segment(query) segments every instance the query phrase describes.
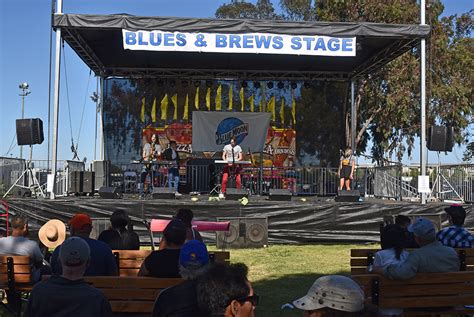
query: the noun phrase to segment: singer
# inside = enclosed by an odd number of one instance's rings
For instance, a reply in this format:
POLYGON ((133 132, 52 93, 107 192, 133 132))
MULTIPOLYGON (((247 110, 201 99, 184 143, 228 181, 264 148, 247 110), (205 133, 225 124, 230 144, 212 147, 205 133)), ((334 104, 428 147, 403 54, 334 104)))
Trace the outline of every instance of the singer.
POLYGON ((243 153, 241 147, 238 145, 235 137, 230 138, 230 144, 225 145, 223 149, 222 160, 229 162, 225 167, 224 165, 221 187, 221 193, 219 194, 219 198, 223 198, 226 191, 227 182, 230 175, 235 178, 236 188, 240 189, 241 187, 240 166, 235 162, 241 161, 243 157, 243 153))
POLYGON ((340 179, 339 190, 341 190, 345 187, 346 191, 351 189, 351 181, 353 178, 355 167, 355 161, 352 156, 352 151, 350 148, 346 148, 343 152, 340 160, 340 164, 338 173, 340 179))

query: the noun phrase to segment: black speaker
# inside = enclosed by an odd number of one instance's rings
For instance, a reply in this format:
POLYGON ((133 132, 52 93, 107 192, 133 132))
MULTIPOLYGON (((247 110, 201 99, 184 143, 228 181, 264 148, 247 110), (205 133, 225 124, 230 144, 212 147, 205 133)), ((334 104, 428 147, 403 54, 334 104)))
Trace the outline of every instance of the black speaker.
POLYGON ((432 126, 429 128, 428 135, 427 148, 432 151, 448 152, 452 152, 453 142, 453 137, 454 131, 452 127, 440 126, 432 126))
POLYGON ((248 197, 248 191, 245 189, 230 188, 226 188, 226 200, 236 200, 240 199, 244 197, 248 197))
POLYGON ((92 164, 92 169, 95 173, 95 189, 99 189, 101 187, 106 187, 111 185, 110 180, 110 161, 93 161, 92 164))
POLYGON ((100 187, 98 191, 100 197, 104 199, 117 199, 122 197, 122 193, 120 191, 117 187, 100 187))
POLYGON ((43 124, 42 120, 38 118, 32 119, 17 119, 16 123, 17 145, 26 145, 41 144, 44 139, 43 128, 43 124))
POLYGON ((269 192, 269 198, 270 200, 279 201, 291 201, 292 197, 292 192, 287 189, 270 189, 269 192))
POLYGON ((359 190, 348 190, 350 191, 344 190, 338 190, 338 194, 335 198, 335 201, 338 202, 360 202, 361 200, 360 194, 359 190))
POLYGON ((95 190, 94 181, 94 172, 86 171, 74 171, 69 173, 68 186, 68 193, 88 193, 93 194, 95 190))
POLYGON ((252 248, 263 247, 268 244, 268 221, 266 217, 256 218, 230 217, 224 217, 220 218, 217 218, 217 221, 230 221, 230 226, 228 231, 219 231, 216 236, 217 248, 223 249, 228 248, 252 248))
POLYGON ((95 173, 90 171, 85 171, 81 173, 83 173, 83 176, 82 193, 87 193, 94 194, 95 190, 95 173))
POLYGON ((164 187, 160 187, 158 188, 154 188, 153 191, 152 195, 153 199, 175 199, 175 190, 174 188, 164 187))

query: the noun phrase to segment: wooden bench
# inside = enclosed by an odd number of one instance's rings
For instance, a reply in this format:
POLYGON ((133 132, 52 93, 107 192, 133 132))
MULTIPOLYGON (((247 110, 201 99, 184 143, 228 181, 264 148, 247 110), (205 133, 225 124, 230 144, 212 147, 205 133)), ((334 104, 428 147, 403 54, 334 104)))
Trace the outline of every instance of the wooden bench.
POLYGON ((428 316, 441 314, 445 314, 461 316, 465 314, 470 314, 474 313, 474 309, 466 308, 465 305, 474 305, 474 272, 470 271, 463 271, 461 272, 439 273, 418 273, 414 278, 406 280, 391 280, 383 276, 376 274, 369 274, 353 275, 352 278, 358 282, 363 288, 365 293, 367 303, 370 303, 380 308, 400 308, 404 309, 404 316, 428 316))
MULTIPOLYGON (((361 274, 367 273, 367 268, 369 264, 373 264, 374 256, 377 251, 380 251, 380 249, 351 249, 351 258, 350 262, 352 275, 361 274)), ((455 249, 458 253, 460 261, 460 271, 474 271, 474 249, 468 248, 457 248, 455 249)), ((409 252, 414 249, 407 249, 409 252)))
POLYGON ((33 286, 32 282, 31 265, 29 256, 0 255, 0 288, 6 291, 8 304, 4 306, 16 316, 20 316, 22 303, 22 294, 30 292, 33 286))
MULTIPOLYGON (((119 270, 119 276, 137 276, 139 270, 144 260, 152 251, 150 250, 114 250, 113 252, 117 262, 117 266, 119 270)), ((211 261, 219 263, 230 262, 230 253, 227 251, 210 251, 209 254, 211 261)))
POLYGON ((179 278, 161 278, 128 276, 122 277, 104 276, 102 277, 84 277, 86 282, 102 291, 108 299, 114 314, 128 314, 132 316, 136 316, 142 314, 149 316, 152 312, 154 303, 160 292, 164 289, 181 283, 183 280, 179 278))

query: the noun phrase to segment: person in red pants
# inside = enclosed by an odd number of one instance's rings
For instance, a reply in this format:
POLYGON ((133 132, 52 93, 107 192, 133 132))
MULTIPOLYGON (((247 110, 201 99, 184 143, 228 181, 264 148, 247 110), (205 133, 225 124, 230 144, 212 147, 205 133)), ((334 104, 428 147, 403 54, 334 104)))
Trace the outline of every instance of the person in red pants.
POLYGON ((223 149, 222 160, 229 162, 223 169, 223 174, 221 188, 221 192, 219 195, 220 198, 224 198, 224 194, 226 193, 226 188, 229 175, 235 176, 236 186, 239 190, 241 187, 240 166, 235 162, 241 161, 243 157, 243 153, 241 147, 237 143, 235 137, 231 137, 230 144, 225 145, 223 149))

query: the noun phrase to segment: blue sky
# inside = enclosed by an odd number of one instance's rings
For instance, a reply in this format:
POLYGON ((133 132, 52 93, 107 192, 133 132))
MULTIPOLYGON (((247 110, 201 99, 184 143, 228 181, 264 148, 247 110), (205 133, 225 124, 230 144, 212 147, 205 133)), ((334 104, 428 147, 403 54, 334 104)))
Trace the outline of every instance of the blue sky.
MULTIPOLYGON (((19 83, 29 82, 31 94, 25 98, 25 118, 41 118, 44 123, 45 142, 34 147, 34 158, 47 159, 48 84, 50 39, 50 20, 51 0, 0 0, 0 34, 1 38, 0 51, 1 70, 0 75, 0 156, 19 157, 20 147, 16 145, 15 130, 15 119, 21 118, 21 101, 19 83)), ((71 159, 71 126, 75 144, 79 138, 78 152, 81 158, 86 157, 89 162, 94 158, 94 138, 95 106, 89 97, 95 89, 96 82, 94 77, 89 75, 89 69, 66 44, 65 59, 62 63, 58 159, 71 159), (69 122, 69 110, 72 126, 69 122), (82 127, 79 131, 82 116, 82 127)), ((123 13, 152 16, 213 17, 216 10, 221 4, 230 1, 216 0, 63 0, 63 13, 81 13, 102 14, 123 13)), ((444 15, 466 12, 474 7, 474 0, 444 0, 445 8, 444 15)), ((457 163, 462 159, 463 148, 456 147, 449 155, 440 157, 443 163, 457 163)), ((411 160, 405 158, 403 163, 416 163, 419 159, 419 150, 416 149, 411 160)), ((436 155, 429 152, 429 162, 436 162, 436 155)), ((24 146, 24 158, 28 151, 24 146)), ((53 44, 55 36, 53 32, 53 44)))

